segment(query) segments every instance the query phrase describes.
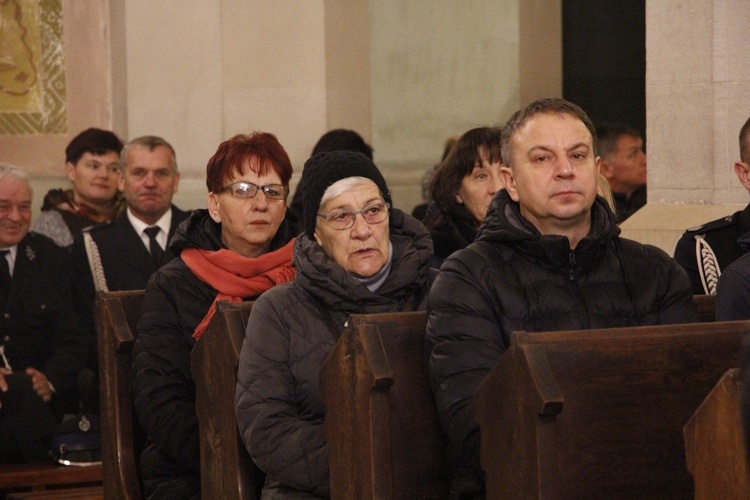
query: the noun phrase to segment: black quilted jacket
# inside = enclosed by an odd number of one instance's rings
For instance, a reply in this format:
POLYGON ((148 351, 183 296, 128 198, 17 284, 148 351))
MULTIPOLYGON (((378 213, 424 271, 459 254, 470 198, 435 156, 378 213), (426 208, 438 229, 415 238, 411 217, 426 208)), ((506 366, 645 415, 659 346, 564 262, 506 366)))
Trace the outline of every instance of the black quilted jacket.
POLYGON ((264 293, 253 305, 240 358, 236 396, 238 426, 255 463, 268 475, 262 498, 312 498, 329 496, 328 457, 323 424, 324 410, 320 392, 318 375, 324 359, 334 346, 336 338, 333 330, 341 328, 349 314, 423 310, 434 273, 429 267, 432 250, 431 238, 420 222, 396 209, 391 209, 390 240, 393 247, 391 272, 377 292, 371 292, 343 269, 328 258, 320 246, 307 236, 297 237, 294 265, 298 269, 293 282, 280 285, 264 293))
POLYGON ((518 206, 504 190, 495 195, 475 242, 446 260, 431 291, 428 304, 429 315, 426 346, 439 415, 450 440, 450 460, 454 466, 456 498, 472 498, 483 491, 478 460, 479 431, 473 415, 472 402, 473 392, 509 345, 511 333, 516 330, 541 331, 663 324, 697 321, 697 312, 693 303, 690 282, 684 270, 665 253, 655 247, 620 238, 614 215, 599 196, 592 208, 592 231, 571 251, 567 237, 540 234, 520 213, 518 206))
MULTIPOLYGON (((137 338, 133 351, 134 394, 136 411, 151 443, 142 454, 141 467, 146 495, 153 498, 186 498, 199 497, 199 439, 197 415, 195 408, 195 387, 190 368, 190 352, 195 343, 192 335, 195 328, 204 317, 217 294, 216 290, 196 277, 181 259, 176 259, 162 267, 153 275, 147 286, 137 330, 137 338)), ((198 210, 179 226, 170 247, 176 255, 186 248, 200 248, 214 251, 223 248, 220 226, 209 217, 206 210, 198 210)), ((276 250, 292 239, 293 233, 285 221, 280 227, 271 245, 271 250, 276 250)))

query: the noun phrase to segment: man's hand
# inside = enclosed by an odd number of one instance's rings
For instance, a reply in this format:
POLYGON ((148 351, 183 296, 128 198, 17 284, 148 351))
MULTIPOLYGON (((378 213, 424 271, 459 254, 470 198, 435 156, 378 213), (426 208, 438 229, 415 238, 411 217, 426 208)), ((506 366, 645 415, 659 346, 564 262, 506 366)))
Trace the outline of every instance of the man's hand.
MULTIPOLYGON (((9 375, 13 372, 5 368, 0 367, 0 391, 5 392, 7 392, 8 388, 8 385, 5 379, 5 375, 9 375)), ((0 398, 0 408, 2 408, 2 401, 0 398)))
POLYGON ((32 378, 33 389, 37 394, 45 403, 50 401, 52 397, 52 390, 51 385, 46 376, 42 372, 30 367, 26 369, 26 374, 32 378))

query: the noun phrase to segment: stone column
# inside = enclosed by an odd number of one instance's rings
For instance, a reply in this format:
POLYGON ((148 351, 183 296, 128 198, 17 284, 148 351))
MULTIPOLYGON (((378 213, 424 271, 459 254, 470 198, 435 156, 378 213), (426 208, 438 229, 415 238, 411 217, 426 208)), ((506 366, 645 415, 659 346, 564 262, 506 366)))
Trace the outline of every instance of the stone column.
POLYGON ((648 167, 648 204, 623 224, 623 236, 654 244, 671 254, 677 239, 685 229, 715 219, 744 207, 748 201, 748 195, 735 176, 732 165, 739 159, 738 132, 750 113, 750 67, 746 64, 750 56, 750 12, 744 0, 648 0, 646 4, 647 103, 648 167))

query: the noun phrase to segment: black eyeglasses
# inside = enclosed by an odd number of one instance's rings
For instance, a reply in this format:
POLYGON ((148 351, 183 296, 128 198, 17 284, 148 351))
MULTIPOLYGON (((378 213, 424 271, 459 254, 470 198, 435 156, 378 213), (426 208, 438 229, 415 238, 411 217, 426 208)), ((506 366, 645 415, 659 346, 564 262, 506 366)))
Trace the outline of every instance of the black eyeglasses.
POLYGON ((217 193, 228 191, 234 196, 240 198, 253 198, 257 194, 259 190, 262 190, 266 198, 270 200, 285 200, 289 192, 289 187, 278 184, 272 184, 261 186, 245 181, 238 181, 230 184, 219 189, 217 193))
POLYGON ((369 224, 376 224, 384 221, 388 216, 388 211, 390 207, 389 203, 380 202, 368 206, 360 210, 355 211, 351 210, 335 210, 327 214, 318 213, 317 216, 326 220, 335 230, 344 230, 353 227, 357 214, 361 214, 364 220, 369 224))

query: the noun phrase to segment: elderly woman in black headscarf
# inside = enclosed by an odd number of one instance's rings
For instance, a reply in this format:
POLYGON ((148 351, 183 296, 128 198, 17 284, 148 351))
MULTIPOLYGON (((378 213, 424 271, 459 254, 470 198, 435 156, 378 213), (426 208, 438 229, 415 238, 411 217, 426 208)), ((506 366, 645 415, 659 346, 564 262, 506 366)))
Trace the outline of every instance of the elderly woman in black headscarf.
POLYGON ((432 250, 430 235, 416 219, 391 206, 390 193, 381 174, 370 159, 359 153, 340 151, 313 156, 305 166, 306 189, 304 203, 305 232, 298 237, 295 246, 294 265, 298 272, 292 282, 270 289, 255 302, 249 320, 240 359, 236 394, 238 423, 244 441, 254 461, 267 475, 263 498, 312 498, 329 496, 329 463, 324 431, 324 407, 319 388, 319 371, 350 314, 424 310, 426 296, 434 275, 429 266, 432 250))

